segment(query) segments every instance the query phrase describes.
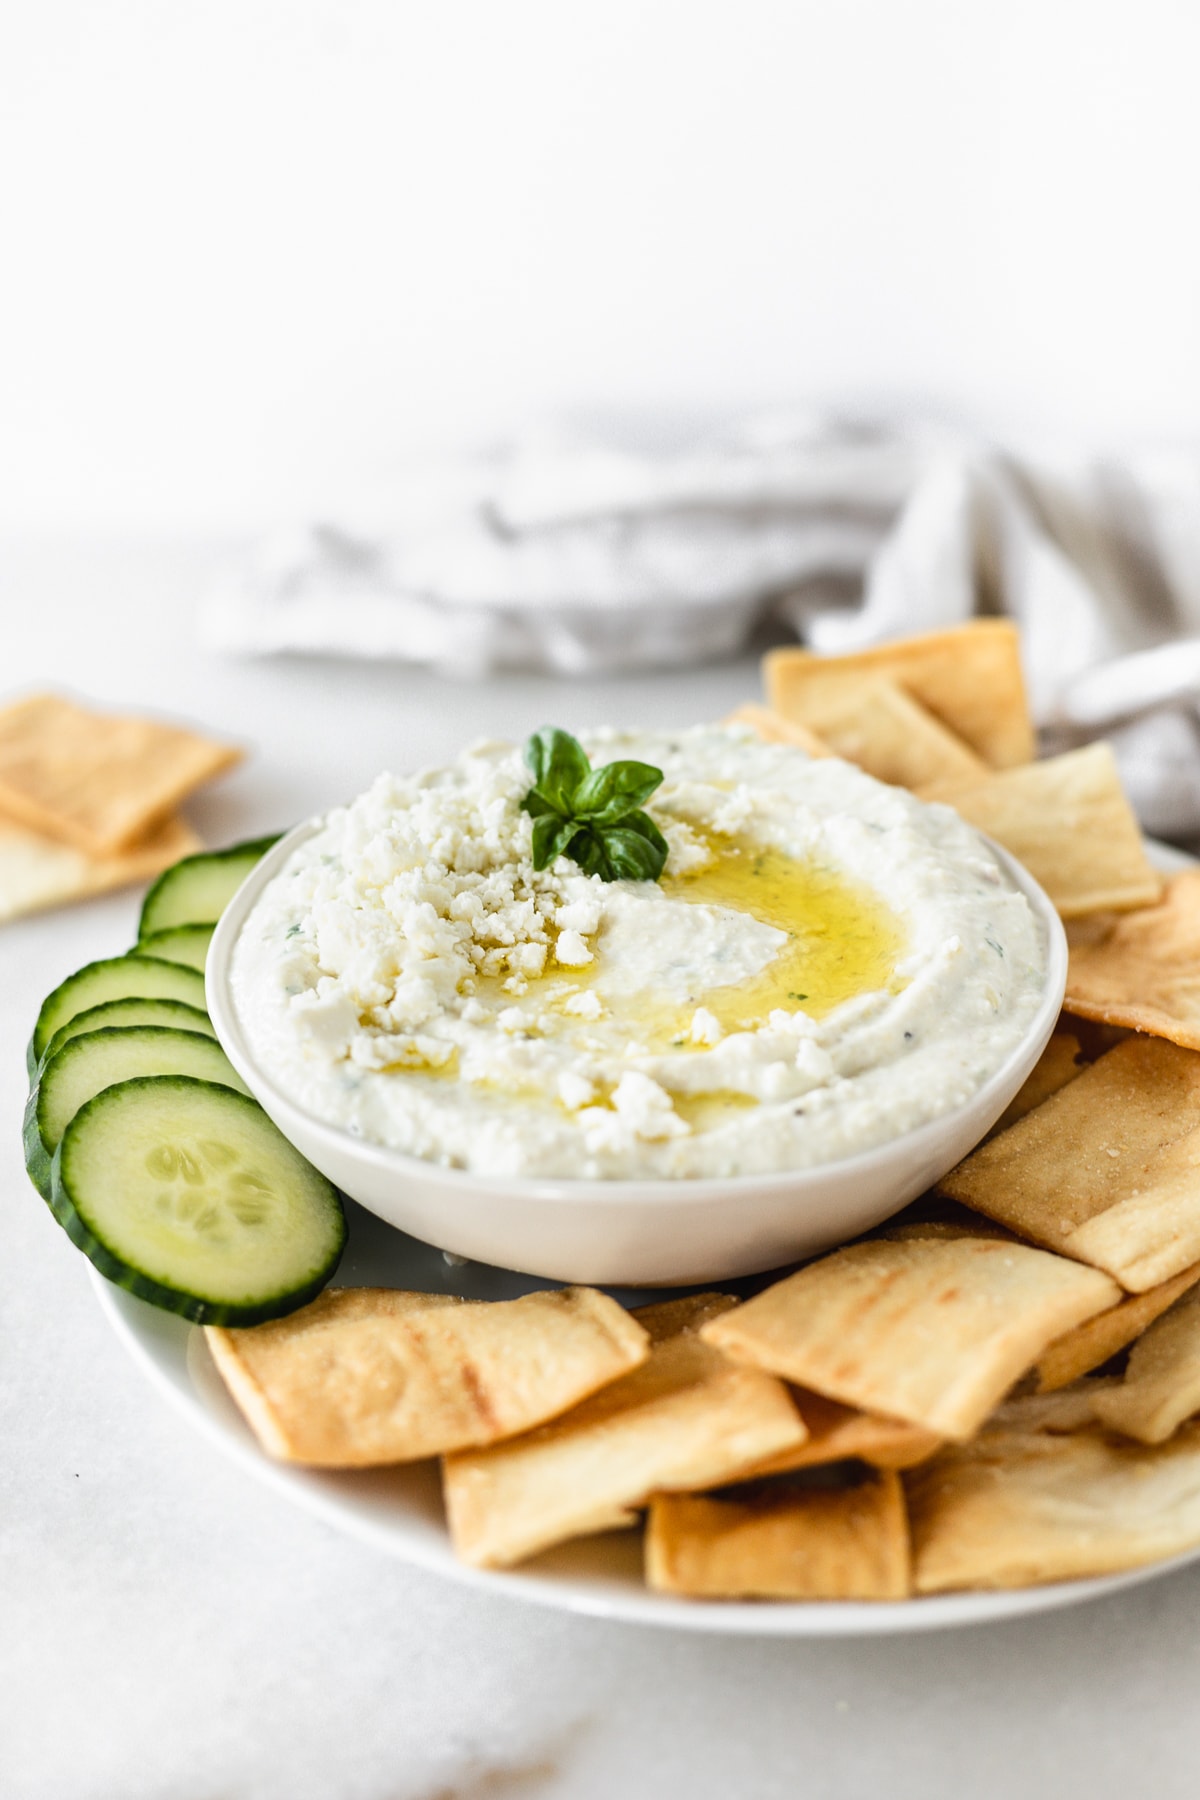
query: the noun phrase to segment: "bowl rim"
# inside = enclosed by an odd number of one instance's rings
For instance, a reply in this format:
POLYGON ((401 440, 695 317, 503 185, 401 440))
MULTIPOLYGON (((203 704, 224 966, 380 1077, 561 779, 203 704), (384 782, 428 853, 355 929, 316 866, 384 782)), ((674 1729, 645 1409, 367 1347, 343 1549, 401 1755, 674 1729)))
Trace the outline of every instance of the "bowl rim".
POLYGON ((484 1197, 511 1195, 515 1187, 530 1201, 547 1203, 603 1200, 610 1204, 727 1201, 731 1187, 748 1196, 780 1194, 823 1181, 868 1175, 903 1149, 919 1155, 924 1141, 934 1145, 969 1108, 986 1109, 987 1096, 1005 1085, 1035 1039, 1047 1042, 1062 1007, 1067 975, 1068 946, 1064 924, 1045 891, 1008 850, 971 826, 1030 904, 1046 938, 1046 978, 1042 999, 1024 1034, 998 1068, 962 1103, 868 1149, 809 1166, 756 1174, 692 1177, 600 1177, 493 1175, 444 1165, 350 1133, 297 1105, 251 1057, 232 998, 229 975, 232 951, 250 909, 295 849, 325 825, 328 814, 317 814, 291 828, 256 864, 220 917, 208 949, 205 976, 208 1010, 221 1047, 258 1100, 264 1090, 270 1097, 269 1113, 298 1121, 300 1130, 336 1154, 349 1155, 374 1170, 484 1197))

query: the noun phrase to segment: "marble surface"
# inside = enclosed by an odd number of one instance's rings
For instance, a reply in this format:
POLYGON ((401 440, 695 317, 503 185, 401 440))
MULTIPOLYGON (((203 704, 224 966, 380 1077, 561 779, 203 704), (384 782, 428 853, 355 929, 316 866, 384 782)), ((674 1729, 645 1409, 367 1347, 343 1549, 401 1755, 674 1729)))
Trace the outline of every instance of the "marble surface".
MULTIPOLYGON (((138 902, 130 892, 0 930, 0 1460, 0 1794, 13 1800, 551 1800, 885 1796, 890 1800, 1064 1796, 1195 1795, 1200 1777, 1194 1710, 1200 1675, 1200 1568, 1070 1612, 952 1633, 842 1643, 712 1640, 582 1620, 478 1594, 383 1559, 297 1512, 219 1457, 161 1403, 107 1330, 88 1287, 85 1266, 26 1183, 19 1154, 24 1041, 41 995, 79 963, 128 946, 138 902)), ((219 544, 0 545, 3 695, 52 682, 98 699, 192 717, 253 747, 247 766, 194 805, 195 824, 214 843, 270 829, 358 789, 379 765, 437 759, 480 733, 520 734, 539 722, 680 722, 713 715, 754 691, 751 665, 585 686, 524 678, 457 687, 408 670, 300 661, 237 665, 197 653, 190 623, 196 596, 224 552, 219 544)))

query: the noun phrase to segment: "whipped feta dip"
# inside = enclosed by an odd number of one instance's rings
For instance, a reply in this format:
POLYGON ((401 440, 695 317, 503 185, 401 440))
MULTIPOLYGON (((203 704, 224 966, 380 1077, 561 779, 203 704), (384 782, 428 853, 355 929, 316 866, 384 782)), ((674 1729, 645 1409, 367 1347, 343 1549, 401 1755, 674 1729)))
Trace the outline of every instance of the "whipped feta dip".
POLYGON ((630 757, 661 768, 665 778, 646 807, 670 846, 662 880, 603 882, 563 857, 542 872, 532 866, 531 819, 520 805, 532 782, 518 746, 477 744, 446 768, 379 777, 364 795, 318 822, 259 896, 233 947, 230 993, 252 1057, 272 1083, 312 1115, 351 1134, 447 1166, 489 1174, 586 1178, 731 1176, 813 1167, 883 1143, 967 1102, 1025 1036, 1045 991, 1047 950, 1041 923, 987 845, 947 807, 927 805, 843 762, 760 741, 743 725, 670 732, 601 731, 583 740, 594 765, 630 757))

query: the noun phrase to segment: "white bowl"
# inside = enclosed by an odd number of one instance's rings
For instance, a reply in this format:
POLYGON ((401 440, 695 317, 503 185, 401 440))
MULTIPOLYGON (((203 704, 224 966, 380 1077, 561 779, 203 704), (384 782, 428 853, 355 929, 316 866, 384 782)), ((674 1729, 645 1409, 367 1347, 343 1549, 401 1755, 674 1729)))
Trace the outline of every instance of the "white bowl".
POLYGON ((941 1178, 985 1135, 1028 1076, 1054 1028, 1065 988, 1067 948, 1061 921, 1044 892, 1015 860, 993 843, 989 846, 1029 901, 1046 934, 1047 968, 1043 1000, 1022 1042, 966 1104, 867 1152, 816 1167, 767 1175, 678 1180, 497 1178, 444 1167, 356 1137, 300 1109, 252 1058, 232 1002, 228 973, 234 942, 264 887, 321 821, 311 821, 290 832, 257 866, 223 914, 209 949, 206 973, 208 1005, 215 1030, 230 1061, 283 1134, 343 1192, 391 1224, 456 1255, 552 1279, 599 1285, 668 1286, 717 1281, 769 1269, 818 1253, 880 1223, 941 1178))

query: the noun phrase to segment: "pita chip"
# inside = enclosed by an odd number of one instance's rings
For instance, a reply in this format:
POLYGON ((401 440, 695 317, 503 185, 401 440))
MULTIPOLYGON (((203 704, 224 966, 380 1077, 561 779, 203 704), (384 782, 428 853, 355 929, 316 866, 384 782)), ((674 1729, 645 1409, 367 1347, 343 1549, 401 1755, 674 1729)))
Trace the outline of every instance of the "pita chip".
POLYGON ((898 1469, 912 1466, 934 1454, 942 1446, 943 1439, 907 1422, 848 1407, 809 1390, 793 1389, 793 1397, 809 1433, 807 1442, 778 1454, 740 1477, 747 1480, 855 1459, 880 1468, 898 1469))
POLYGON ((1160 1039, 1135 1036, 1122 1041, 1065 1088, 1005 1132, 985 1143, 939 1183, 939 1191, 1009 1227, 1021 1236, 1107 1271, 1128 1290, 1142 1294, 1182 1272, 1200 1258, 1200 1054, 1160 1039))
POLYGON ((1096 1405, 1100 1420, 1111 1428, 1147 1444, 1158 1444, 1170 1437, 1176 1428, 1200 1409, 1200 1289, 1194 1286, 1154 1321, 1132 1347, 1123 1380, 1103 1395, 1096 1405))
POLYGON ((1052 1035, 1038 1062, 988 1135, 994 1135, 1006 1129, 1064 1087, 1082 1072, 1084 1065, 1079 1038, 1071 1033, 1057 1029, 1052 1035))
POLYGON ((58 695, 44 694, 26 698, 0 710, 0 813, 38 833, 71 845, 95 858, 111 857, 137 843, 191 791, 242 759, 240 749, 152 719, 96 713, 58 695))
POLYGON ((1089 1377, 1054 1392, 1022 1393, 1006 1400, 990 1415, 984 1426, 983 1431, 1023 1434, 1033 1432, 1070 1433, 1098 1424, 1100 1397, 1120 1385, 1117 1377, 1089 1377))
POLYGON ((700 1338, 697 1328, 735 1303, 723 1296, 701 1296, 695 1301, 643 1309, 635 1316, 651 1335, 650 1356, 642 1366, 552 1423, 494 1448, 446 1456, 442 1478, 449 1526, 457 1555, 475 1566, 507 1567, 564 1540, 624 1523, 658 1491, 706 1488, 728 1482, 773 1454, 803 1442, 807 1431, 783 1383, 757 1370, 735 1366, 700 1338))
POLYGON ((123 852, 95 859, 77 849, 0 818, 0 922, 149 880, 180 859, 202 848, 201 840, 178 816, 165 819, 146 837, 123 852))
POLYGON ((1191 1425, 1159 1448, 1126 1445, 1094 1429, 1069 1434, 985 1432, 972 1444, 947 1450, 905 1478, 912 1538, 916 1592, 930 1593, 963 1588, 1002 1589, 1112 1573, 1176 1555, 1200 1543, 1200 1426, 1191 1425))
POLYGON ((1021 670, 1017 629, 1010 620, 980 619, 961 626, 889 642, 843 656, 824 656, 791 646, 771 651, 763 661, 767 701, 775 711, 818 728, 807 710, 820 703, 818 697, 851 690, 869 680, 883 678, 903 690, 989 766, 1001 769, 1031 761, 1037 747, 1021 670))
POLYGON ((817 733, 831 753, 853 763, 877 779, 914 790, 941 781, 973 780, 988 773, 988 767, 967 745, 894 682, 881 678, 833 683, 802 697, 802 725, 817 733))
POLYGON ((1153 904, 1162 892, 1162 878, 1148 861, 1135 815, 1125 795, 1110 746, 1096 743, 1022 767, 989 774, 975 781, 939 783, 922 789, 921 798, 951 805, 962 817, 1006 848, 1033 875, 1065 919, 1106 909, 1124 910, 1153 904))
POLYGON ((1079 1016, 1158 1035, 1191 1049, 1200 1049, 1200 870, 1190 870, 1167 879, 1160 901, 1128 915, 1112 914, 1080 921, 1069 933, 1070 950, 1066 1003, 1079 1016))
POLYGON ((1140 1337, 1145 1329, 1200 1280, 1200 1262, 1156 1287, 1127 1298, 1051 1343, 1041 1356, 1034 1372, 1039 1393, 1048 1393, 1064 1387, 1111 1359, 1140 1337))
POLYGON ((330 1468, 364 1467, 416 1460, 521 1432, 563 1411, 639 1364, 648 1354, 647 1334, 618 1303, 590 1288, 567 1288, 496 1303, 460 1302, 444 1296, 375 1289, 334 1290, 285 1319, 250 1328, 205 1328, 213 1358, 264 1449, 283 1460, 330 1468))
POLYGON ((657 1591, 702 1598, 802 1600, 899 1600, 910 1592, 908 1529, 899 1477, 883 1472, 851 1488, 764 1491, 750 1498, 662 1496, 652 1502, 645 1544, 645 1564, 647 1584, 657 1591))
POLYGON ((804 1268, 703 1328, 703 1337, 729 1355, 862 1410, 905 1420, 939 1437, 968 1439, 1051 1339, 1120 1298, 1114 1282, 1069 1260, 1000 1239, 959 1236, 871 1240, 850 1245, 804 1268))

